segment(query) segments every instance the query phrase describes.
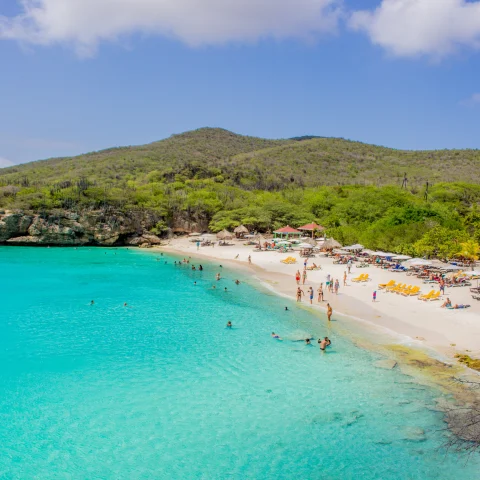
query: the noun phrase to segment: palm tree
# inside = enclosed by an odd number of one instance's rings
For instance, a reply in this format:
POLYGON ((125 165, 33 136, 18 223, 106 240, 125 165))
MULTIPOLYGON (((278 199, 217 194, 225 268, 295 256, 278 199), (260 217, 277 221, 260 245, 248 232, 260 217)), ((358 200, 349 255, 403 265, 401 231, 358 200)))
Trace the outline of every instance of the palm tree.
POLYGON ((460 244, 461 249, 458 254, 461 257, 470 261, 472 265, 472 269, 475 263, 479 258, 480 250, 480 246, 476 241, 472 240, 467 241, 460 244))

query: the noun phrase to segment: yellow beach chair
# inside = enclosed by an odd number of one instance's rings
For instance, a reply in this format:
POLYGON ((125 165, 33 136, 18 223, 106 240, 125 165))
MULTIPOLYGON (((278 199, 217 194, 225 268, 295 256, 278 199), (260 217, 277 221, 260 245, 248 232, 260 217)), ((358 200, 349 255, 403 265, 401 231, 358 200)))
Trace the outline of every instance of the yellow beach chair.
POLYGON ((395 292, 398 294, 402 294, 410 292, 411 289, 413 288, 412 285, 408 285, 408 286, 401 289, 395 292))
POLYGON ((364 278, 361 280, 359 281, 363 282, 366 282, 370 280, 369 275, 370 274, 365 274, 364 278))
POLYGON ((440 299, 441 291, 437 291, 439 292, 435 292, 428 300, 428 301, 432 301, 439 300, 440 299))
POLYGON ((433 290, 428 293, 429 294, 421 295, 417 298, 420 300, 429 300, 435 293, 435 291, 433 290))
POLYGON ((415 296, 420 294, 420 287, 416 286, 414 287, 413 287, 407 295, 408 296, 415 296))
POLYGON ((354 282, 360 282, 364 281, 364 277, 368 277, 368 275, 366 274, 360 274, 360 276, 351 280, 354 282))
POLYGON ((406 286, 406 284, 398 284, 398 285, 391 287, 387 288, 386 290, 391 293, 396 293, 396 292, 401 290, 405 288, 406 286))
POLYGON ((384 284, 380 284, 379 283, 378 288, 381 289, 387 288, 395 286, 396 282, 394 280, 390 280, 388 283, 384 284))

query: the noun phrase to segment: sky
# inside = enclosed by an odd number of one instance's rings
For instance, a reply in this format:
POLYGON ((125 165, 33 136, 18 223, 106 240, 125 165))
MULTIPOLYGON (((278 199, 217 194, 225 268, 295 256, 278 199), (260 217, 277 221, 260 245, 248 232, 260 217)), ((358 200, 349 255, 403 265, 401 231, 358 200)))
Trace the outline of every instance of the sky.
POLYGON ((335 136, 403 149, 480 148, 480 0, 0 0, 0 167, 49 157, 73 155, 114 146, 143 144, 199 127, 221 127, 242 134, 279 139, 303 135, 335 136))

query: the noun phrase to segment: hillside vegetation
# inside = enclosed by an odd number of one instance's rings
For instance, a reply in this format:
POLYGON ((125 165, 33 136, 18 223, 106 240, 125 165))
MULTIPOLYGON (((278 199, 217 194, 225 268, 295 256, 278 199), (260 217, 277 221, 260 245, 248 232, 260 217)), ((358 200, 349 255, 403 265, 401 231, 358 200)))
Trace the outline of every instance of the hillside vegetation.
POLYGON ((74 157, 39 161, 0 170, 0 208, 18 209, 45 212, 57 209, 80 210, 93 209, 133 211, 152 211, 161 220, 154 230, 160 234, 182 217, 216 231, 243 223, 253 229, 264 231, 286 224, 297 225, 314 220, 326 226, 331 234, 346 243, 359 241, 370 247, 413 253, 440 251, 432 242, 450 245, 443 255, 470 238, 480 239, 480 215, 477 210, 480 199, 480 152, 475 150, 401 151, 340 139, 309 137, 281 140, 269 140, 237 135, 224 130, 207 128, 181 134, 145 146, 116 148, 74 157), (405 172, 408 178, 407 189, 400 189, 405 172), (426 196, 425 187, 427 179, 431 185, 426 196))

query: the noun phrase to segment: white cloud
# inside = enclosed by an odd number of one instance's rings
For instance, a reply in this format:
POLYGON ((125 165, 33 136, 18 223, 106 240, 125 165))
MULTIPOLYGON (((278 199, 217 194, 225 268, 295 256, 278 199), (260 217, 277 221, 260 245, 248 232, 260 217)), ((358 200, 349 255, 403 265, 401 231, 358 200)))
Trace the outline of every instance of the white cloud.
POLYGON ((190 46, 211 45, 240 41, 252 42, 267 37, 279 39, 291 37, 310 38, 336 29, 341 0, 18 0, 23 8, 23 13, 14 17, 0 16, 0 38, 17 40, 25 43, 42 45, 71 44, 81 55, 91 55, 102 40, 113 41, 122 36, 137 33, 166 36, 179 39, 190 46))
POLYGON ((15 164, 9 160, 8 160, 4 158, 0 157, 0 168, 4 168, 7 167, 12 166, 15 164))
POLYGON ((382 0, 378 8, 372 11, 359 11, 352 14, 350 20, 350 25, 353 29, 366 32, 373 43, 382 47, 397 56, 416 56, 425 55, 440 58, 455 51, 458 47, 465 46, 473 48, 480 48, 480 1, 454 0, 382 0))
POLYGON ((472 106, 480 105, 480 93, 474 93, 472 96, 467 99, 459 103, 463 104, 461 105, 473 107, 472 106))

